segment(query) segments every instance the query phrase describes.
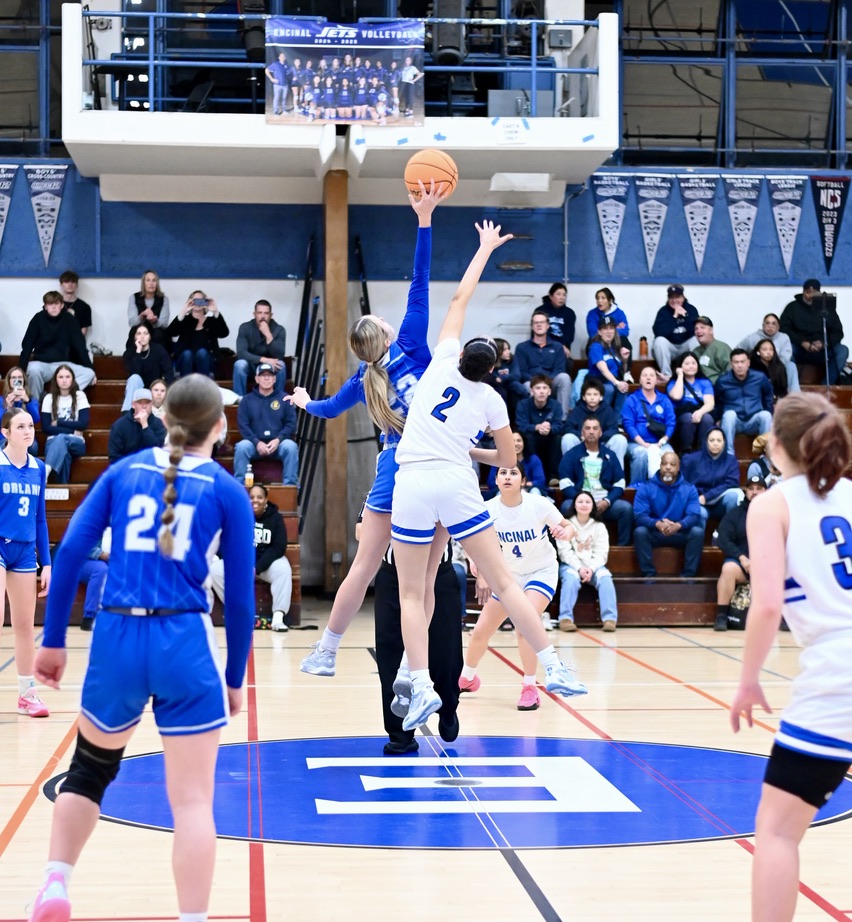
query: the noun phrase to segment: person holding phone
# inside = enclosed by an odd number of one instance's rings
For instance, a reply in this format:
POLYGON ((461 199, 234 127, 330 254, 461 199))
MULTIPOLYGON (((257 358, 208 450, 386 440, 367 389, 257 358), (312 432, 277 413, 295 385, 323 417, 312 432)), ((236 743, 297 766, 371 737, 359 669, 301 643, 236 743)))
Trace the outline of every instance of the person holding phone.
POLYGON ((200 289, 192 292, 168 328, 169 338, 177 340, 173 350, 175 369, 181 377, 195 372, 214 378, 215 363, 219 348, 218 340, 230 333, 214 299, 210 298, 200 289))
MULTIPOLYGON (((26 386, 26 374, 20 366, 13 366, 6 374, 3 384, 3 397, 4 401, 3 412, 15 408, 25 410, 33 419, 34 424, 39 424, 40 416, 38 400, 32 397, 26 386)), ((34 455, 38 454, 38 444, 35 438, 27 450, 34 455)), ((5 446, 5 440, 0 436, 0 449, 5 446)))

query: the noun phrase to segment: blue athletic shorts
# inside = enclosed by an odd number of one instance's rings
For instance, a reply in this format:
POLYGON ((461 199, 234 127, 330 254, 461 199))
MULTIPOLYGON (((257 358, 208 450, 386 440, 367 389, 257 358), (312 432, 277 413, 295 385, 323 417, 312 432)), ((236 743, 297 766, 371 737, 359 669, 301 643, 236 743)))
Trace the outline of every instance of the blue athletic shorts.
POLYGON ((131 616, 100 610, 95 621, 88 668, 82 691, 81 712, 104 732, 117 733, 137 724, 150 698, 158 730, 163 735, 188 735, 206 732, 228 723, 229 710, 226 686, 210 618, 206 613, 165 616, 131 616))
POLYGON ((37 572, 37 565, 36 548, 34 542, 23 542, 10 539, 0 539, 0 565, 8 572, 33 573, 37 572))
POLYGON ((376 474, 374 483, 366 499, 366 505, 371 511, 386 514, 391 514, 393 492, 396 474, 398 467, 396 460, 396 446, 392 448, 383 450, 378 455, 376 463, 376 474))

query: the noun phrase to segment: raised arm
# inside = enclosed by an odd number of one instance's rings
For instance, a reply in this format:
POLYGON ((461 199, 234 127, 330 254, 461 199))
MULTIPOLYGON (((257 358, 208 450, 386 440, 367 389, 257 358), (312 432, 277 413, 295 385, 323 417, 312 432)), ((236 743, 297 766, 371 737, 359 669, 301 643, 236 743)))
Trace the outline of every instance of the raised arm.
POLYGON ((439 342, 449 338, 460 339, 465 319, 467 305, 477 285, 490 256, 491 252, 512 238, 511 234, 500 236, 501 227, 490 221, 483 221, 483 225, 475 224, 480 237, 480 245, 469 265, 452 299, 438 337, 439 342))

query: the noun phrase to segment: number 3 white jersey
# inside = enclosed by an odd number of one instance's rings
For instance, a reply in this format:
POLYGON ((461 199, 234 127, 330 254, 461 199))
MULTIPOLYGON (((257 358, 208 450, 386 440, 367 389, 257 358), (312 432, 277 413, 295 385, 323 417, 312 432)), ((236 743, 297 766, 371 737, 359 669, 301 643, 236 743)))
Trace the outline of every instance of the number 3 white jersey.
POLYGON ((560 524, 563 517, 553 503, 539 495, 522 493, 522 503, 517 506, 506 506, 499 495, 486 503, 500 542, 504 558, 513 574, 520 575, 542 570, 555 565, 557 561, 556 551, 550 541, 547 526, 560 524))
POLYGON ((445 339, 435 348, 432 360, 417 386, 395 457, 400 465, 416 463, 425 467, 440 467, 450 464, 471 468, 469 452, 483 436, 486 428, 499 429, 509 425, 507 406, 497 392, 487 384, 467 380, 457 371, 461 344, 458 339, 445 339))

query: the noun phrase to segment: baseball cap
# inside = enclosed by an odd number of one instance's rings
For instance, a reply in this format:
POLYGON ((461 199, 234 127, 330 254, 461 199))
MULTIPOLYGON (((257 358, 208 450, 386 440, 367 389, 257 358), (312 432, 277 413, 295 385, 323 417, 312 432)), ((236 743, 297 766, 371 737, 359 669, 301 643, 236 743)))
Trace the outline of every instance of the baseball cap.
POLYGON ((599 320, 598 328, 611 327, 616 327, 617 325, 615 321, 612 317, 604 317, 599 320))
POLYGON ((811 288, 820 291, 821 289, 821 283, 819 279, 814 278, 810 278, 805 280, 802 287, 803 291, 811 288))
POLYGON ((684 289, 682 285, 674 284, 668 287, 667 292, 668 296, 684 295, 684 289))
POLYGON ((705 315, 703 315, 696 318, 695 323, 700 323, 709 327, 713 327, 713 323, 711 319, 705 315))
POLYGON ((766 484, 765 480, 762 476, 758 475, 754 475, 748 478, 747 485, 759 485, 766 488, 766 484))
POLYGON ((263 373, 275 374, 273 367, 268 363, 259 363, 256 368, 255 373, 256 376, 263 373))
POLYGON ((149 388, 138 388, 133 392, 132 401, 136 401, 147 400, 152 401, 152 394, 149 388))

